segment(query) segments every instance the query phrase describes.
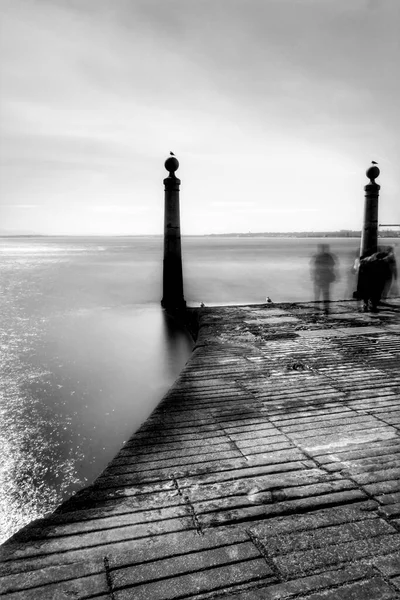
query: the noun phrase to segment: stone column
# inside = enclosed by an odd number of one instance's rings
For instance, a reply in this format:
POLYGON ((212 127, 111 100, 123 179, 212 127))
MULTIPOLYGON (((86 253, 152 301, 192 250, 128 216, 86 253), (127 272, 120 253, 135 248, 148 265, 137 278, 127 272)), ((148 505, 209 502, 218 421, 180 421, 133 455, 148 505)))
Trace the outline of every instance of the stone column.
POLYGON ((161 303, 162 307, 169 311, 173 312, 184 309, 186 305, 184 298, 183 287, 180 223, 179 201, 180 185, 181 181, 175 176, 175 172, 179 167, 179 163, 175 156, 171 156, 165 162, 165 168, 169 172, 169 176, 164 179, 165 193, 164 236, 163 284, 163 295, 161 303))
POLYGON ((370 179, 370 183, 365 186, 365 197, 364 214, 363 227, 361 236, 360 257, 373 254, 377 252, 378 240, 378 205, 380 185, 379 186, 374 180, 380 175, 380 170, 376 165, 372 165, 366 172, 367 177, 370 179))
MULTIPOLYGON (((375 182, 380 173, 380 169, 374 163, 366 170, 366 176, 370 179, 370 183, 364 187, 365 193, 364 214, 363 225, 361 234, 360 253, 360 258, 371 255, 377 252, 378 246, 378 206, 380 185, 375 182)), ((359 269, 357 279, 357 290, 353 293, 353 297, 359 299, 362 297, 361 289, 362 289, 362 272, 359 269)))

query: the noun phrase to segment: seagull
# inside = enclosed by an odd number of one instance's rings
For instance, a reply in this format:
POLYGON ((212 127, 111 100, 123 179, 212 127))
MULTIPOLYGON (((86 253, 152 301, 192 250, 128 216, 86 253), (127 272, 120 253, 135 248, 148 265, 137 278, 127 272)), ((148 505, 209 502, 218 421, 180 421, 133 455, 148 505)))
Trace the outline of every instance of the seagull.
POLYGON ((175 156, 175 154, 171 151, 170 150, 170 155, 173 156, 175 156))
POLYGON ((375 161, 371 161, 373 165, 374 163, 374 165, 379 164, 375 161))

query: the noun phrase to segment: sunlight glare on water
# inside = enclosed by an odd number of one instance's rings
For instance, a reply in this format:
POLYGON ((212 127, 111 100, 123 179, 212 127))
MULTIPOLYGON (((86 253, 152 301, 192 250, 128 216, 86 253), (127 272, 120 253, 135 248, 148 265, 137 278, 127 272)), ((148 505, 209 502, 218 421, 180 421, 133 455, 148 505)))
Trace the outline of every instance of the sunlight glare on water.
MULTIPOLYGON (((143 250, 140 244, 109 241, 108 253, 90 240, 85 246, 72 240, 38 242, 29 239, 22 241, 3 238, 0 242, 0 273, 1 277, 0 312, 0 366, 2 375, 0 393, 0 487, 2 491, 0 502, 0 540, 4 541, 23 525, 53 510, 64 499, 96 477, 157 404, 176 378, 191 352, 192 342, 186 332, 169 320, 156 302, 143 303, 143 295, 156 296, 160 283, 153 275, 145 285, 147 265, 135 256, 143 250)), ((160 248, 159 240, 155 245, 147 243, 147 255, 160 248)))

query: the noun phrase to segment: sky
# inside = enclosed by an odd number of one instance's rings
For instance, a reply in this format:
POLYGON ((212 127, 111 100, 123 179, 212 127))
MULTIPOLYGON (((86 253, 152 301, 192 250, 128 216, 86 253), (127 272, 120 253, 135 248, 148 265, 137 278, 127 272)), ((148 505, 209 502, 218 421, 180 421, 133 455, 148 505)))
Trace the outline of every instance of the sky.
POLYGON ((181 231, 186 235, 237 232, 361 229, 363 216, 365 173, 372 159, 380 163, 380 223, 400 223, 400 74, 400 0, 0 0, 0 232, 24 231, 45 234, 100 235, 163 234, 165 160, 172 149, 179 160, 181 231))

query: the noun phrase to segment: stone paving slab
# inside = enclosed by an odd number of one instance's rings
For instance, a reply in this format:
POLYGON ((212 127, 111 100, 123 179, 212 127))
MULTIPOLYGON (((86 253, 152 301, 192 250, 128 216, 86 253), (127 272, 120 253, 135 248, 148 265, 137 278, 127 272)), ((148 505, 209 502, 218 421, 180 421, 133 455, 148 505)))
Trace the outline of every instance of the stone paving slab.
POLYGON ((0 597, 14 599, 71 599, 134 600, 223 599, 383 600, 400 597, 400 301, 396 298, 374 314, 359 312, 357 302, 330 303, 331 313, 326 316, 315 303, 189 309, 187 315, 192 327, 197 321, 198 334, 193 354, 175 384, 143 426, 136 432, 96 481, 59 507, 54 514, 30 524, 0 547, 0 597))

